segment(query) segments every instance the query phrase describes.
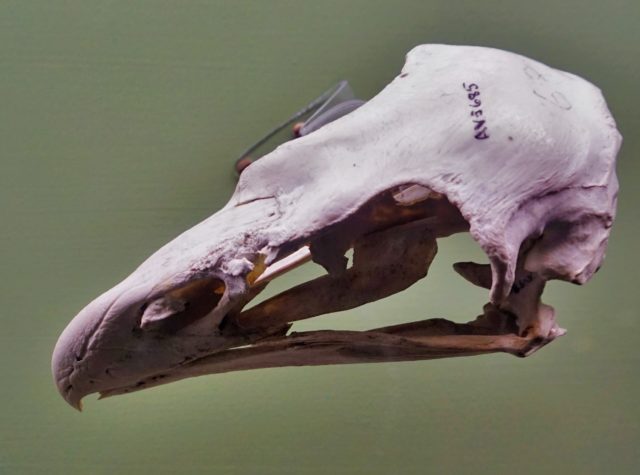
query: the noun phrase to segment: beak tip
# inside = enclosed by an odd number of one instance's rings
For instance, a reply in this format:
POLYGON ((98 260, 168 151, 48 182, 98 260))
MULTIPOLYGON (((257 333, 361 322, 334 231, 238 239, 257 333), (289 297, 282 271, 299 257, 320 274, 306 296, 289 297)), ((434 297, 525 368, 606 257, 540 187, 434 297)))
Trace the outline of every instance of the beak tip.
POLYGON ((73 363, 69 362, 69 357, 60 345, 56 345, 52 361, 52 373, 54 382, 59 393, 62 397, 70 406, 79 411, 82 411, 82 399, 86 394, 77 385, 73 373, 73 363))
POLYGON ((67 402, 68 402, 71 407, 81 413, 83 409, 83 405, 81 400, 74 402, 68 400, 67 402))
POLYGON ((82 403, 82 399, 85 395, 78 391, 70 384, 68 384, 68 378, 64 378, 63 380, 54 380, 57 387, 59 393, 66 402, 72 407, 80 412, 81 412, 83 407, 82 403))
POLYGON ((83 408, 82 399, 83 395, 76 394, 70 391, 65 395, 63 395, 63 397, 68 404, 79 412, 82 412, 83 408))

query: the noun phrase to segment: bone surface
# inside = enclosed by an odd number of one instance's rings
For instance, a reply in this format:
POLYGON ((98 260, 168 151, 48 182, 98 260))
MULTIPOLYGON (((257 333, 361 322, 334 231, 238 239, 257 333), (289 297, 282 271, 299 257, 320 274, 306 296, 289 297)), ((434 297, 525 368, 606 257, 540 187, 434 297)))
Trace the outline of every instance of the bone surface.
POLYGON ((53 375, 61 395, 75 408, 87 393, 121 394, 188 377, 231 371, 286 366, 415 360, 503 352, 525 357, 563 334, 552 308, 540 301, 547 280, 556 279, 585 284, 601 265, 615 214, 617 187, 615 159, 622 140, 599 89, 583 79, 519 55, 490 48, 422 44, 409 52, 403 69, 391 83, 364 105, 308 134, 283 145, 246 168, 228 205, 160 249, 122 282, 93 301, 75 317, 61 335, 52 356, 53 375), (467 230, 487 256, 487 263, 459 263, 454 267, 469 282, 488 289, 488 302, 480 316, 467 325, 434 319, 359 332, 340 331, 291 332, 295 321, 365 304, 403 290, 425 276, 436 251, 436 240, 467 230), (309 260, 324 267, 328 274, 250 307, 251 302, 274 278, 309 260), (349 267, 345 252, 354 249, 354 264, 349 267))

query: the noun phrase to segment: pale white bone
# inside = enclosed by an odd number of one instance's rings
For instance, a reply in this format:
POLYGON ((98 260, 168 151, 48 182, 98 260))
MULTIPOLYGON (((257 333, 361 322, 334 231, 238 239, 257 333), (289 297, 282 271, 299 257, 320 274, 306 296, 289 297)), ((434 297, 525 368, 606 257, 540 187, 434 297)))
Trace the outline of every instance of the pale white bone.
POLYGON ((397 192, 393 194, 393 196, 397 203, 401 205, 406 206, 410 205, 426 200, 429 196, 433 194, 431 190, 423 186, 417 185, 411 185, 409 186, 403 187, 397 192))
POLYGON ((185 302, 181 300, 171 299, 161 297, 148 305, 143 314, 141 320, 140 328, 147 329, 152 328, 154 324, 159 322, 166 318, 183 311, 185 308, 185 302))
POLYGON ((263 273, 257 277, 253 284, 257 285, 264 284, 293 269, 302 265, 311 260, 311 253, 308 246, 303 246, 298 250, 291 254, 267 267, 263 273))
MULTIPOLYGON (((430 341, 424 351, 445 346, 465 355, 489 351, 530 352, 561 333, 549 308, 540 303, 539 295, 546 279, 556 278, 584 284, 601 264, 615 211, 617 184, 614 165, 621 138, 599 90, 585 80, 518 55, 489 48, 424 44, 411 50, 401 73, 378 95, 353 112, 300 139, 285 144, 246 169, 230 202, 220 211, 160 249, 125 280, 84 308, 61 335, 53 355, 53 374, 61 394, 75 407, 87 393, 135 387, 139 383, 201 374, 217 353, 251 343, 270 336, 227 333, 222 328, 262 287, 249 283, 252 268, 263 258, 268 270, 282 258, 310 242, 317 247, 318 258, 339 270, 340 254, 352 244, 335 232, 331 244, 318 242, 333 228, 353 217, 365 204, 389 191, 412 185, 446 198, 463 214, 472 236, 489 258, 491 280, 484 271, 462 270, 479 285, 491 284, 490 301, 481 320, 496 334, 481 341, 444 335, 448 343, 430 341), (223 280, 225 293, 210 314, 176 333, 166 334, 139 329, 142 305, 163 297, 167 292, 203 277, 223 280), (503 334, 496 330, 506 311, 518 312, 518 332, 533 329, 525 335, 503 334), (521 297, 514 297, 514 284, 530 287, 521 297), (526 254, 520 254, 524 241, 532 243, 526 254), (476 116, 481 109, 483 123, 473 122, 476 116)), ((270 341, 279 357, 254 361, 253 368, 286 364, 298 343, 283 339, 287 329, 275 329, 270 341)), ((409 207, 416 197, 404 198, 401 192, 399 201, 409 207)), ((284 269, 299 262, 295 259, 278 264, 284 269)), ((454 221, 451 232, 464 230, 454 221)), ((313 364, 313 359, 301 359, 298 364, 313 364)), ((263 280, 278 274, 276 266, 263 280)), ((335 353, 321 361, 336 361, 335 353)))

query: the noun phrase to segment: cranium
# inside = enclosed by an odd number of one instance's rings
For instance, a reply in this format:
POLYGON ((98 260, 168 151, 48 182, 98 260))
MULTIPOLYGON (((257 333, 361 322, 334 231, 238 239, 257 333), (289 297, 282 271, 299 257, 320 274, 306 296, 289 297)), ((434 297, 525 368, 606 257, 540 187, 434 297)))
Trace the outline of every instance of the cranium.
POLYGON ((556 323, 553 308, 539 301, 547 279, 561 279, 582 285, 600 267, 615 212, 617 181, 614 166, 621 139, 600 91, 586 80, 512 53, 481 47, 422 45, 411 50, 401 73, 380 93, 358 109, 308 135, 284 144, 252 165, 242 175, 234 195, 225 207, 158 250, 126 279, 85 307, 61 334, 53 355, 53 374, 61 395, 75 408, 87 393, 120 394, 197 375, 265 367, 412 360, 504 352, 524 357, 564 333, 556 323), (365 331, 336 331, 288 332, 294 321, 359 306, 403 290, 425 276, 436 251, 436 239, 467 230, 488 257, 488 264, 460 263, 454 267, 468 281, 491 290, 482 315, 463 325, 438 318, 365 331), (247 309, 247 304, 276 276, 309 259, 323 266, 328 273, 247 309), (345 252, 353 248, 353 265, 348 267, 345 252))

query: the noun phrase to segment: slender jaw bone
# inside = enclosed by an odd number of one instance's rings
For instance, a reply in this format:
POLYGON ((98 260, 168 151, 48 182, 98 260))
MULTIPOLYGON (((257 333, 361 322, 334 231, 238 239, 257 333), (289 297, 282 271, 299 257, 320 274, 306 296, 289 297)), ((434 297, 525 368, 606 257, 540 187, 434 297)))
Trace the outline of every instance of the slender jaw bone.
POLYGON ((234 195, 224 208, 157 251, 126 279, 85 307, 62 332, 53 354, 53 377, 62 396, 77 409, 86 394, 112 396, 199 375, 271 367, 418 360, 503 352, 525 357, 565 333, 556 323, 554 310, 540 301, 546 281, 554 278, 583 285, 600 267, 615 214, 617 187, 615 160, 621 139, 599 89, 584 80, 518 55, 488 48, 424 44, 412 50, 401 73, 381 92, 364 105, 359 102, 345 111, 326 110, 307 135, 285 144, 244 169, 234 195), (469 232, 487 256, 488 264, 462 262, 453 266, 466 280, 490 291, 482 314, 468 324, 432 319, 363 331, 290 331, 297 321, 360 306, 404 290, 426 276, 437 249, 436 241, 458 232, 469 232), (328 273, 252 306, 251 302, 273 279, 310 260, 322 266, 328 273), (344 253, 354 250, 351 267, 344 253))

